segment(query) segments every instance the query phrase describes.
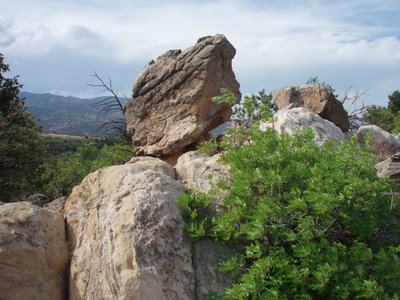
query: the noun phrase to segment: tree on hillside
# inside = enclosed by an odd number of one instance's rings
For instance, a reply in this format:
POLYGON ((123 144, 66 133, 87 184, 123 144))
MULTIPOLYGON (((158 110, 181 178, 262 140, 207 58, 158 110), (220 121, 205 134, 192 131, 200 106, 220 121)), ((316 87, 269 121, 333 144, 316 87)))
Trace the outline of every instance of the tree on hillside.
POLYGON ((388 106, 388 110, 394 114, 397 114, 400 110, 400 92, 399 90, 395 90, 393 93, 388 96, 388 101, 389 99, 388 106))
POLYGON ((376 125, 389 132, 396 133, 400 132, 400 91, 395 89, 388 97, 388 106, 386 107, 373 105, 367 108, 367 110, 363 117, 365 122, 376 125))
POLYGON ((18 77, 7 78, 3 75, 10 70, 9 65, 4 63, 4 57, 0 52, 0 201, 8 202, 22 198, 23 194, 29 192, 29 182, 32 178, 40 161, 42 146, 39 129, 36 125, 32 117, 27 111, 25 106, 23 100, 18 97, 19 92, 22 86, 18 81, 18 77))

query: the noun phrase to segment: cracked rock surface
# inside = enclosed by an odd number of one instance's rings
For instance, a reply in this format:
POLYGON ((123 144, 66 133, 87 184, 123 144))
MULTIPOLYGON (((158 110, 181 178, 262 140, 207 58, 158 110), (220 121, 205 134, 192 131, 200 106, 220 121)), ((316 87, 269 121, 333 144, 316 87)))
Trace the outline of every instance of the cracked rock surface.
POLYGON ((235 55, 236 51, 224 35, 201 37, 195 45, 183 51, 179 50, 171 50, 160 56, 141 73, 135 83, 132 98, 125 107, 125 114, 128 132, 131 136, 137 155, 167 156, 179 153, 187 146, 194 143, 211 130, 229 120, 231 113, 231 105, 214 104, 211 99, 218 94, 221 88, 229 88, 239 100, 240 98, 239 84, 232 69, 232 60, 235 55))

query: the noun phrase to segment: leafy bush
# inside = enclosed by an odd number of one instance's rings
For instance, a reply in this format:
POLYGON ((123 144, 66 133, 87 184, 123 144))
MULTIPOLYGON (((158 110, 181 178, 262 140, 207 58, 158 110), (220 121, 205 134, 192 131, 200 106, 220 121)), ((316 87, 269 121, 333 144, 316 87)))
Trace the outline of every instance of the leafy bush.
POLYGON ((120 164, 124 162, 133 156, 133 152, 132 145, 119 141, 113 145, 101 144, 95 141, 87 141, 74 152, 65 152, 61 154, 55 159, 41 166, 41 176, 37 181, 37 185, 44 191, 50 194, 54 197, 58 197, 63 195, 67 195, 71 192, 72 188, 80 183, 85 176, 92 172, 105 166, 120 164))
MULTIPOLYGON (((213 195, 205 195, 195 191, 190 191, 179 198, 188 231, 194 238, 205 236, 219 241, 236 245, 242 251, 222 264, 222 270, 238 275, 234 285, 226 290, 221 298, 232 299, 380 299, 398 298, 400 291, 398 283, 400 271, 400 253, 399 238, 389 239, 384 242, 377 241, 384 228, 390 227, 395 236, 399 237, 399 204, 391 205, 391 198, 387 194, 394 186, 391 180, 377 178, 374 166, 376 162, 375 157, 355 142, 327 143, 321 148, 312 143, 312 133, 310 129, 292 136, 286 134, 278 135, 272 128, 262 133, 255 124, 249 131, 242 128, 233 129, 230 134, 245 135, 250 142, 237 146, 227 143, 220 159, 230 166, 232 177, 229 185, 225 182, 220 183, 221 192, 229 188, 230 192, 224 199, 225 213, 220 216, 208 216, 203 214, 213 195)), ((218 191, 216 186, 213 192, 218 191)))

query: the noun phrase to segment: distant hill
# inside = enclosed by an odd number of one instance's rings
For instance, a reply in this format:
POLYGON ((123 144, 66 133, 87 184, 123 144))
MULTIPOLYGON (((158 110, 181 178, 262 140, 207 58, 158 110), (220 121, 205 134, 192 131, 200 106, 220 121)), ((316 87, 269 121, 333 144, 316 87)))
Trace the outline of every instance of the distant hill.
MULTIPOLYGON (((48 93, 42 94, 38 94, 27 92, 20 92, 19 97, 25 99, 25 103, 28 110, 32 115, 44 133, 49 133, 73 135, 84 136, 104 136, 104 132, 96 130, 104 123, 112 119, 122 119, 120 112, 114 111, 110 112, 106 115, 100 112, 101 108, 93 105, 106 97, 88 98, 81 98, 70 96, 66 97, 48 93)), ((126 99, 122 98, 120 100, 123 104, 126 103, 126 99)))

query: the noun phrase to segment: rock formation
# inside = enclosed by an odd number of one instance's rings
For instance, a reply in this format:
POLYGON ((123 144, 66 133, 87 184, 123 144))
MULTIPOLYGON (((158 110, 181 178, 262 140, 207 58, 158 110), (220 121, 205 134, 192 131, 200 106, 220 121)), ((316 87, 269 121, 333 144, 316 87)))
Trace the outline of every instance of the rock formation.
POLYGON ((231 105, 217 105, 210 100, 219 93, 220 88, 228 88, 240 99, 239 85, 232 70, 232 60, 235 54, 236 50, 223 35, 218 35, 201 38, 194 46, 183 51, 179 50, 171 50, 160 56, 142 72, 136 81, 133 91, 133 99, 128 102, 125 108, 125 114, 128 132, 132 137, 137 155, 169 156, 180 152, 187 146, 197 141, 212 129, 229 120, 231 113, 231 105))
POLYGON ((321 145, 328 140, 340 141, 345 140, 345 136, 341 130, 333 123, 320 117, 308 109, 300 107, 301 108, 286 109, 282 109, 277 112, 269 122, 265 122, 260 125, 260 130, 265 130, 270 127, 272 127, 276 129, 278 133, 284 132, 292 134, 307 127, 311 128, 314 134, 314 142, 319 145, 321 145))
POLYGON ((333 93, 327 88, 317 85, 306 85, 298 87, 289 86, 278 89, 273 92, 273 99, 279 109, 284 108, 289 108, 304 107, 309 109, 321 117, 330 121, 340 128, 344 132, 349 131, 350 125, 347 113, 340 102, 335 97, 333 93))
POLYGON ((378 126, 374 125, 367 125, 359 128, 356 134, 358 139, 361 144, 365 144, 368 137, 370 138, 369 145, 376 155, 378 155, 381 159, 385 159, 397 153, 400 149, 400 143, 395 137, 378 126))
POLYGON ((400 153, 398 153, 393 155, 385 160, 379 163, 375 166, 378 171, 378 176, 385 177, 390 177, 397 181, 398 182, 400 182, 400 153))
POLYGON ((0 205, 0 299, 14 300, 25 299, 46 299, 51 300, 64 299, 65 291, 65 273, 68 261, 68 248, 66 240, 64 220, 62 216, 26 202, 16 202, 0 205))
POLYGON ((75 187, 64 207, 72 256, 71 261, 69 285, 70 299, 194 299, 194 277, 191 259, 190 243, 186 239, 183 230, 183 221, 176 199, 177 195, 184 191, 183 185, 171 178, 174 171, 172 167, 159 159, 142 157, 124 165, 103 168, 87 176, 79 186, 75 187))
MULTIPOLYGON (((219 179, 229 179, 229 170, 227 166, 219 162, 220 155, 218 154, 211 157, 206 155, 202 155, 194 151, 190 151, 180 156, 175 167, 178 181, 179 180, 184 184, 186 188, 194 188, 204 193, 209 192, 212 187, 219 179)), ((222 193, 214 199, 207 211, 211 215, 217 215, 222 213, 221 204, 224 195, 222 193)))

